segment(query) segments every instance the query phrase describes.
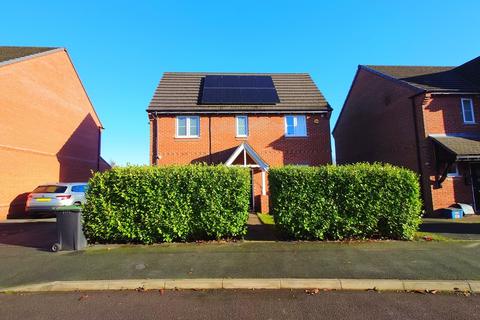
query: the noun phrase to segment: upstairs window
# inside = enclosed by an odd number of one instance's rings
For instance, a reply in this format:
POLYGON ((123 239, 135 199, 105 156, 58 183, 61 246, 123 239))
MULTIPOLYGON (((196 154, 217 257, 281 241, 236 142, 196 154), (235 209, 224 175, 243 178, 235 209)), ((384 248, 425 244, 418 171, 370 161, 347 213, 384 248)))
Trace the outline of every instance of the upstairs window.
POLYGON ((197 116, 179 116, 177 117, 176 126, 176 136, 180 138, 195 138, 199 137, 199 117, 197 116))
POLYGON ((237 116, 236 119, 236 136, 239 137, 247 137, 248 135, 248 117, 246 116, 237 116))
POLYGON ((290 137, 306 137, 307 135, 306 124, 306 116, 304 115, 290 115, 285 117, 285 136, 290 137))
POLYGON ((462 108, 463 120, 465 124, 471 124, 475 123, 474 113, 473 108, 473 103, 472 99, 466 98, 462 98, 461 100, 462 108))

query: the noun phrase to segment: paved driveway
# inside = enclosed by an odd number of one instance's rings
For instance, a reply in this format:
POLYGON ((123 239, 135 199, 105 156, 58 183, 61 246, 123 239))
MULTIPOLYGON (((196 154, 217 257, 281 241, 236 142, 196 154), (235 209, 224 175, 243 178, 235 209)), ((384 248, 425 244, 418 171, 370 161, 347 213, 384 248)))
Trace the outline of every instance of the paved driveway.
POLYGON ((56 242, 56 227, 55 218, 51 219, 39 219, 17 220, 9 220, 0 222, 0 247, 11 246, 16 246, 34 248, 41 250, 48 250, 53 243, 56 242))

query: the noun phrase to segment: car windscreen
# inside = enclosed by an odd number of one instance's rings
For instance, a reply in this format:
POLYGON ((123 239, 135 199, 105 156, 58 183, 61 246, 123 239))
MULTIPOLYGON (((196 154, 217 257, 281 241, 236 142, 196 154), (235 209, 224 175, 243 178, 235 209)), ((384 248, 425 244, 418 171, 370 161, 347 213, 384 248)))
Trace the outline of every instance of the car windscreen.
POLYGON ((49 185, 45 185, 43 186, 39 186, 35 189, 34 189, 32 193, 63 193, 67 190, 67 186, 49 185))

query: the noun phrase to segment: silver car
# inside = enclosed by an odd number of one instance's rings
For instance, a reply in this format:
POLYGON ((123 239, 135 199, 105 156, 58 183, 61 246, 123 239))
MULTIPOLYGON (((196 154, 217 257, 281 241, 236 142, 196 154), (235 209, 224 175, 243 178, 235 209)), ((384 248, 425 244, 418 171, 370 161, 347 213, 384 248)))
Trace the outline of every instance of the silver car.
POLYGON ((25 209, 27 213, 33 213, 50 212, 59 207, 84 204, 86 200, 85 193, 88 187, 87 182, 77 182, 75 183, 56 183, 41 185, 34 189, 28 196, 25 209))

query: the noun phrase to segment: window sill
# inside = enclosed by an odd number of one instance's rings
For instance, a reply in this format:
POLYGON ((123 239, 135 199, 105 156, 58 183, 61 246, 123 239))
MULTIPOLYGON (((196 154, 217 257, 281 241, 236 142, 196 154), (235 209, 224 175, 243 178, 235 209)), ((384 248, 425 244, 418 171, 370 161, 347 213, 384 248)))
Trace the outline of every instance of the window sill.
POLYGON ((290 136, 284 135, 285 138, 289 139, 293 139, 297 138, 302 139, 308 138, 308 135, 302 136, 290 136))
POLYGON ((465 122, 462 124, 467 125, 475 125, 478 123, 474 122, 465 122))
POLYGON ((197 136, 190 136, 192 137, 188 136, 189 137, 185 136, 177 136, 173 137, 177 140, 177 139, 180 140, 197 140, 201 137, 197 136))

